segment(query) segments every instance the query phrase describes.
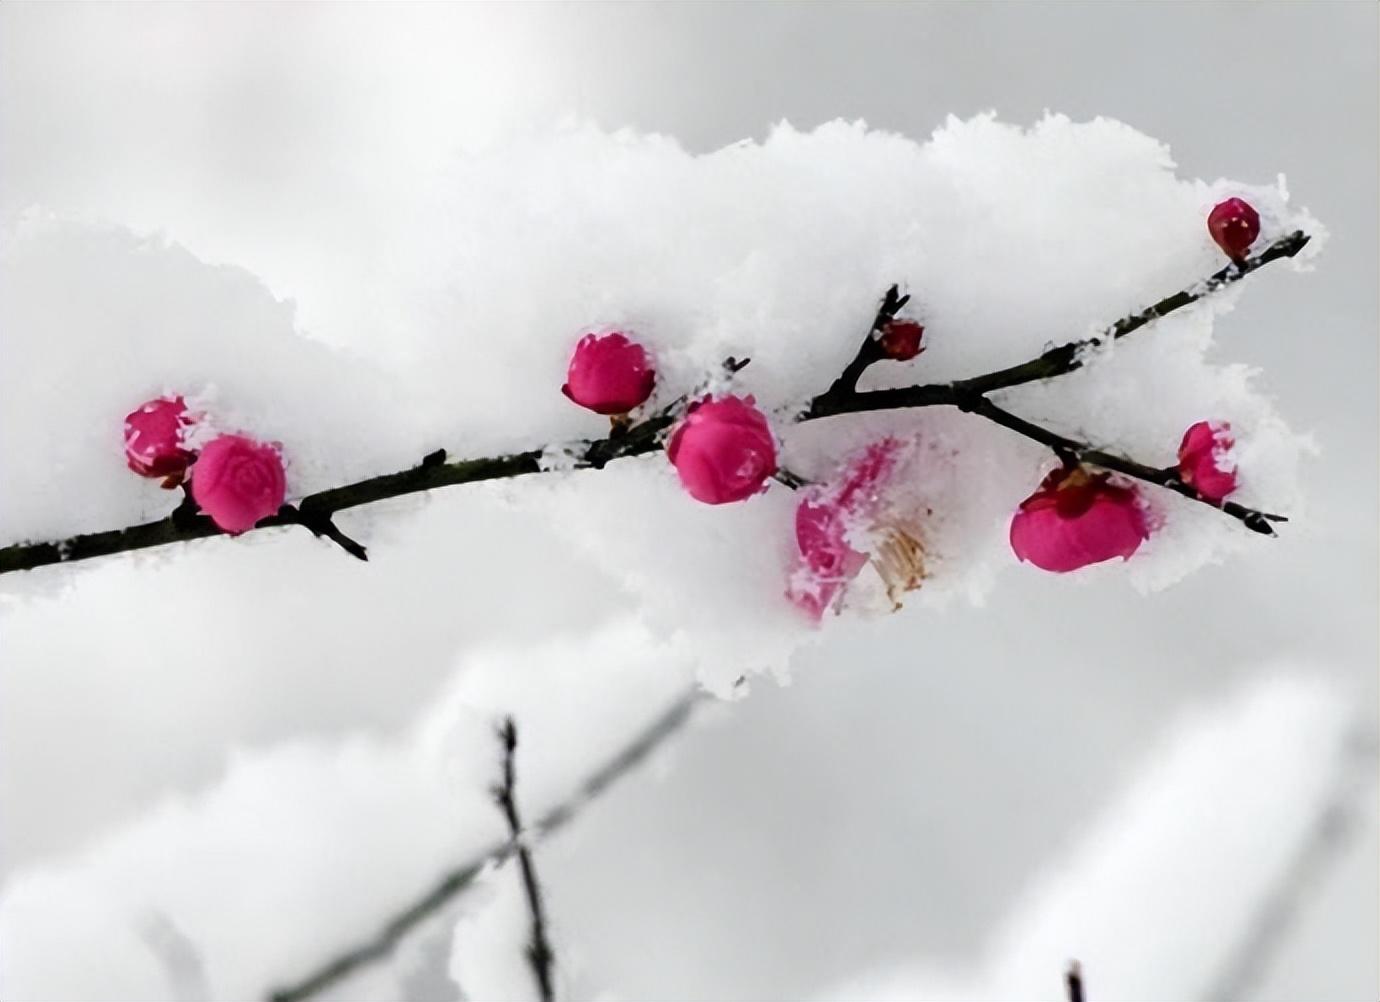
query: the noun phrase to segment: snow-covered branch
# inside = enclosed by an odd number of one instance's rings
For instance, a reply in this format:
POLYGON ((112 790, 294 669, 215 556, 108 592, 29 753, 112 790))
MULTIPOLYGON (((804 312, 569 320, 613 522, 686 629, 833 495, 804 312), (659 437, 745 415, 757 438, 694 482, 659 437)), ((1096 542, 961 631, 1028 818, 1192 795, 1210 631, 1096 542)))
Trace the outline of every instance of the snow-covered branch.
MULTIPOLYGON (((1272 534, 1271 523, 1282 518, 1211 498, 1184 481, 1173 469, 1163 469, 1110 454, 1037 426, 994 405, 986 394, 1071 373, 1083 365, 1086 352, 1108 341, 1122 338, 1239 280, 1272 261, 1296 255, 1308 242, 1309 235, 1297 230, 1270 243, 1257 255, 1238 258, 1215 274, 1111 325, 1100 336, 1063 343, 1024 363, 949 383, 922 384, 896 389, 857 391, 857 381, 867 367, 891 356, 880 348, 882 330, 906 301, 894 289, 889 292, 859 352, 829 389, 808 401, 794 418, 801 422, 864 412, 936 406, 953 407, 986 419, 1053 448, 1066 461, 1081 462, 1153 484, 1216 507, 1258 533, 1272 534)), ((494 456, 451 460, 442 449, 428 455, 415 467, 317 492, 252 523, 245 532, 297 524, 334 541, 356 557, 366 559, 365 548, 343 534, 332 519, 339 512, 393 498, 449 486, 568 469, 601 469, 611 461, 653 453, 666 447, 666 436, 679 419, 686 400, 682 399, 633 424, 615 423, 608 437, 494 456), (569 458, 561 464, 547 462, 557 452, 569 458)), ((227 533, 222 527, 188 501, 167 516, 156 521, 53 541, 17 543, 0 549, 0 574, 172 544, 227 533)))

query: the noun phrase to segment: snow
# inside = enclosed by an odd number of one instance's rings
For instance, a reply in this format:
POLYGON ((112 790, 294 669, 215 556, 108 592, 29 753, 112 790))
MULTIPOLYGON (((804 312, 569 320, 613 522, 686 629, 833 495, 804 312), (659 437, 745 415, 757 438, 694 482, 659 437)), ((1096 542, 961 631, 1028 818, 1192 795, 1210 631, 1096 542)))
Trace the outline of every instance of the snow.
MULTIPOLYGON (((1002 403, 1025 416, 1157 465, 1169 464, 1184 428, 1201 418, 1230 420, 1237 435, 1244 503, 1301 514, 1299 459, 1309 445, 1276 412, 1262 381, 1215 343, 1215 323, 1255 281, 1287 281, 1323 244, 1317 221, 1290 205, 1284 187, 1178 179, 1166 147, 1112 119, 1078 122, 1050 114, 1026 129, 985 116, 946 122, 926 144, 840 120, 806 132, 781 123, 767 138, 693 156, 669 138, 572 124, 453 157, 425 181, 357 211, 377 232, 352 261, 344 248, 318 267, 339 269, 336 280, 278 299, 253 272, 255 260, 214 265, 165 236, 33 207, 9 222, 0 241, 1 441, 8 471, 0 486, 4 540, 55 538, 161 516, 176 499, 121 468, 119 420, 131 406, 160 392, 180 391, 224 428, 283 443, 291 497, 372 474, 409 467, 440 446, 455 458, 543 447, 548 474, 500 488, 631 592, 644 620, 665 635, 692 638, 705 684, 722 693, 743 673, 783 669, 810 629, 785 601, 794 499, 785 486, 733 508, 706 510, 681 494, 662 455, 565 475, 562 442, 606 433, 605 421, 577 409, 558 392, 571 347, 581 331, 612 325, 634 331, 657 355, 660 403, 704 384, 727 355, 753 360, 732 382, 773 414, 788 469, 821 478, 850 450, 885 433, 919 438, 930 456, 914 489, 935 512, 922 541, 934 569, 915 605, 982 599, 1004 574, 1022 574, 1004 541, 1004 522, 1052 461, 1047 451, 973 418, 937 409, 840 417, 793 428, 789 418, 851 358, 887 285, 899 281, 927 326, 927 352, 910 363, 877 365, 864 376, 863 388, 959 378, 1028 359, 1050 344, 1083 336, 1216 270, 1222 262, 1203 225, 1208 208, 1226 194, 1244 194, 1262 211, 1262 243, 1299 227, 1315 235, 1302 256, 1112 346, 1074 375, 1004 393, 1002 403), (368 281, 347 281, 368 259, 368 281)), ((1206 507, 1146 487, 1161 530, 1127 566, 1091 568, 1080 580, 1156 589, 1262 541, 1206 507)), ((400 558, 364 534, 375 559, 400 558)), ((85 574, 87 567, 46 570, 43 577, 85 574)))
MULTIPOLYGON (((543 86, 541 60, 584 58, 563 36, 541 51, 483 28, 539 15, 480 8, 275 13, 270 31, 244 10, 7 13, 2 126, 35 142, 7 144, 0 239, 0 545, 159 518, 177 499, 123 468, 121 416, 149 396, 181 391, 226 429, 284 443, 291 496, 415 464, 438 447, 455 459, 518 448, 543 448, 543 475, 432 492, 343 513, 340 526, 371 548, 367 565, 293 528, 0 577, 1 995, 7 998, 255 999, 356 942, 443 872, 504 837, 488 788, 498 768, 493 720, 511 711, 520 725, 519 795, 530 820, 691 684, 742 699, 748 675, 841 666, 833 687, 774 733, 756 719, 704 782, 621 805, 684 829, 646 845, 625 813, 601 872, 589 845, 542 843, 560 972, 603 991, 628 975, 608 958, 657 947, 625 962, 655 984, 731 995, 790 973, 811 990, 882 937, 884 875, 849 894, 782 860, 781 842, 915 859, 917 868, 997 869, 980 846, 1035 846, 1002 811, 955 811, 956 803, 1027 796, 1062 765, 1022 746, 1065 742, 1082 782, 1147 692, 1213 686, 1242 644, 1337 645, 1354 663, 1373 579, 1348 578, 1352 602, 1285 608, 1358 549, 1347 522, 1332 522, 1337 553, 1308 545, 1304 419, 1271 399, 1288 374, 1248 369, 1255 334, 1233 307, 1299 282, 1326 236, 1283 185, 1181 179, 1165 146, 1115 121, 949 119, 928 143, 842 121, 693 154, 667 135, 515 123, 543 86), (925 355, 869 371, 864 388, 957 378, 1025 359, 1197 280, 1222 265, 1202 223, 1211 204, 1240 193, 1262 209, 1264 241, 1299 226, 1315 236, 1306 252, 1094 355, 1084 372, 1002 395, 1013 411, 1164 465, 1193 420, 1232 421, 1244 501, 1290 514, 1286 554, 1208 509, 1147 489, 1163 527, 1134 560, 1058 580, 1016 565, 1005 544, 1006 520, 1052 459, 1031 444, 953 410, 858 415, 790 427, 789 418, 851 358, 886 286, 899 281, 927 330, 925 355), (795 497, 781 485, 744 505, 711 510, 690 501, 659 454, 575 473, 566 442, 608 429, 559 394, 570 349, 584 329, 631 329, 656 350, 662 378, 654 406, 695 387, 752 393, 773 413, 790 470, 825 478, 844 455, 885 434, 914 441, 914 478, 897 501, 927 516, 928 581, 888 623, 864 621, 881 602, 861 578, 844 614, 814 631, 785 600, 795 497), (924 688, 855 698, 884 645, 924 688), (581 972, 581 949, 627 899, 632 929, 581 972), (604 885, 590 906, 561 894, 557 848, 604 885), (814 959, 790 955, 790 927, 829 922, 814 959), (1231 579, 1212 571, 1167 596, 1139 597, 1246 550, 1231 579), (856 791, 869 756, 893 758, 892 788, 856 791), (943 609, 993 600, 993 617, 964 632, 943 609), (1103 709, 1051 725, 1071 699, 1103 709), (731 382, 718 369, 727 354, 753 359, 731 382), (907 717, 877 744, 883 709, 907 717), (496 141, 453 142, 477 123, 496 141), (1010 643, 994 664, 988 633, 1010 643)), ((1241 698, 1167 740, 1127 798, 1020 904, 972 971, 923 955, 897 981, 943 997, 1057 994, 1060 961, 1082 956, 1096 999, 1211 967, 1314 806, 1342 713, 1335 694, 1292 680, 1241 698), (1163 890, 1192 878, 1213 894, 1186 947, 1155 935, 1186 919, 1163 890)), ((526 922, 508 865, 335 994, 339 999, 429 998, 447 969, 471 997, 527 997, 526 922)), ((925 907, 948 924, 974 885, 956 881, 925 907)), ((1339 504, 1366 469, 1331 469, 1326 493, 1339 504)), ((583 824, 618 816, 613 794, 590 807, 583 824)), ((1329 192, 1295 178, 1298 197, 1324 202, 1329 192)))
POLYGON ((971 970, 945 970, 932 965, 870 973, 823 993, 821 999, 880 1001, 923 998, 1056 1000, 1065 998, 1060 963, 1080 960, 1089 997, 1110 1000, 1216 997, 1210 990, 1255 917, 1333 793, 1340 771, 1349 769, 1346 743, 1353 716, 1343 693, 1307 674, 1284 673, 1264 677, 1216 706, 1185 715, 1162 739, 1124 790, 1063 855, 1036 877, 996 931, 971 970))
MULTIPOLYGON (((571 795, 591 763, 612 754, 663 705, 670 705, 690 684, 687 652, 660 644, 632 620, 622 620, 578 640, 570 638, 536 646, 490 646, 468 654, 441 696, 400 735, 336 741, 301 739, 232 755, 220 783, 192 797, 171 797, 77 853, 9 875, 0 902, 0 992, 7 998, 169 999, 168 930, 195 947, 199 975, 211 998, 248 999, 302 976, 341 949, 359 942, 453 867, 472 861, 507 838, 507 828, 489 793, 501 764, 495 725, 507 713, 518 721, 518 797, 529 822, 571 795), (74 943, 80 944, 81 964, 68 963, 74 943)), ((377 980, 351 984, 348 997, 380 998, 377 980)), ((384 978, 395 998, 398 983, 384 978)))

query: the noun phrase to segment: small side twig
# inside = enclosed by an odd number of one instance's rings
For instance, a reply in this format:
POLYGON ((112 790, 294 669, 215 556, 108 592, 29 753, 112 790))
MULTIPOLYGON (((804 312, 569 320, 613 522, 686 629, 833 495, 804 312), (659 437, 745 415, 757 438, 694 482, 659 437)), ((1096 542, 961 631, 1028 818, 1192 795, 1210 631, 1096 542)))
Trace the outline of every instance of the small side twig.
POLYGON ((1275 536, 1273 524, 1289 521, 1285 516, 1260 511, 1229 501, 1219 501, 1207 497, 1181 478, 1176 467, 1158 468, 1100 450, 1026 420, 996 405, 984 396, 964 397, 958 405, 961 410, 977 415, 1049 447, 1065 462, 1085 463, 1165 488, 1191 500, 1219 509, 1225 514, 1236 519, 1252 531, 1269 536, 1275 536))
POLYGON ((334 542, 351 555, 362 561, 368 561, 366 548, 339 529, 330 516, 315 512, 305 506, 301 508, 288 504, 281 507, 277 516, 287 522, 294 522, 308 529, 319 538, 325 538, 334 542))
POLYGON ((886 292, 870 327, 853 359, 845 366, 840 375, 826 391, 824 397, 840 397, 855 393, 859 379, 868 367, 885 357, 879 341, 879 333, 911 299, 909 295, 900 295, 898 285, 893 284, 886 292))
POLYGON ((511 839, 514 844, 531 919, 531 932, 526 954, 537 984, 542 1002, 554 1002, 553 976, 554 955, 550 945, 541 889, 530 849, 525 838, 516 799, 515 753, 517 745, 517 734, 514 719, 509 715, 498 729, 503 753, 502 782, 493 789, 495 801, 504 815, 509 827, 511 839))

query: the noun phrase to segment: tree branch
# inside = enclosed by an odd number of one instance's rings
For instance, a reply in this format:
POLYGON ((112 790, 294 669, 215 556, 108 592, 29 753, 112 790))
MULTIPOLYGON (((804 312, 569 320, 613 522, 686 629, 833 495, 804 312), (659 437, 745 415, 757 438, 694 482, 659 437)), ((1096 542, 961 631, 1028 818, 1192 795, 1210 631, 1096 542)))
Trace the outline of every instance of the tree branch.
POLYGON ((531 920, 531 937, 526 951, 539 991, 541 1002, 554 1002, 553 972, 554 956, 549 940, 542 894, 530 848, 525 839, 516 798, 515 752, 517 745, 517 734, 514 719, 509 715, 498 730, 503 750, 503 782, 494 788, 494 797, 509 826, 510 841, 515 847, 531 920))
POLYGON ((855 392, 859 378, 869 366, 885 357, 879 339, 880 332, 909 301, 910 295, 901 296, 897 285, 893 284, 887 291, 871 325, 855 356, 847 365, 825 394, 841 396, 855 392))
POLYGON ((986 397, 975 395, 958 404, 961 410, 977 415, 1051 448, 1065 462, 1084 463, 1163 487, 1192 500, 1218 509, 1241 522, 1252 531, 1269 536, 1275 535, 1272 523, 1287 522, 1284 516, 1262 512, 1228 501, 1218 501, 1204 496, 1180 477, 1177 467, 1157 468, 1114 454, 1095 449, 1083 443, 1041 427, 997 406, 986 397))
POLYGON ((1077 960, 1072 960, 1066 969, 1065 980, 1067 1002, 1085 1002, 1084 986, 1081 965, 1077 960))
MULTIPOLYGON (((351 946, 304 977, 267 995, 268 1002, 303 1002, 334 986, 362 968, 385 958, 409 932, 428 919, 438 915, 490 865, 505 861, 518 850, 518 841, 510 838, 444 874, 438 881, 387 919, 377 931, 359 944, 351 946)), ((541 816, 535 826, 528 829, 528 839, 538 840, 568 824, 580 809, 642 763, 656 749, 683 728, 705 697, 697 687, 685 692, 610 759, 588 776, 570 797, 541 816)))
MULTIPOLYGON (((874 334, 908 301, 895 286, 889 289, 858 353, 828 390, 809 401, 795 420, 806 421, 859 412, 950 405, 997 420, 972 402, 990 392, 1063 375, 1081 367, 1083 351, 1126 336, 1239 280, 1271 262, 1298 254, 1310 237, 1300 231, 1278 239, 1255 256, 1227 266, 1211 276, 1111 325, 1100 335, 1051 348, 1029 362, 951 383, 918 385, 899 389, 856 391, 857 381, 868 366, 882 360, 874 334)), ((510 454, 447 462, 444 450, 429 454, 418 467, 352 483, 304 497, 292 512, 287 506, 249 531, 303 524, 363 559, 364 548, 335 529, 331 517, 340 511, 392 498, 454 485, 541 473, 549 449, 534 449, 510 454)), ((0 574, 188 541, 223 534, 208 517, 187 508, 185 503, 164 519, 129 527, 75 536, 61 541, 17 543, 0 549, 0 574)), ((644 420, 601 439, 572 442, 564 451, 573 456, 575 469, 600 469, 612 461, 659 451, 686 398, 681 398, 644 420)), ((1219 507, 1255 531, 1270 534, 1269 521, 1278 519, 1227 502, 1219 507)), ((1126 466, 1135 464, 1079 446, 1087 462, 1102 465, 1097 456, 1126 466)), ((1137 473, 1122 472, 1200 500, 1174 483, 1141 475, 1137 473)), ((730 360, 726 366, 732 373, 746 364, 730 360)), ((1007 418, 996 422, 1012 427, 1007 418)))

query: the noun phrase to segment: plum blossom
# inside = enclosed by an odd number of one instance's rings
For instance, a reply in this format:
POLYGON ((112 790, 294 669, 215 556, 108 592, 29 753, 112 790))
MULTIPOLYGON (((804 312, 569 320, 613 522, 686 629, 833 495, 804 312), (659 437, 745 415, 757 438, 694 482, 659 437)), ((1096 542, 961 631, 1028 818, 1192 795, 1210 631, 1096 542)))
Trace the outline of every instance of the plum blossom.
POLYGON ((693 404, 673 433, 666 447, 667 455, 676 469, 682 484, 691 496, 703 503, 717 505, 744 500, 764 490, 767 481, 776 471, 776 447, 767 418, 756 406, 753 397, 727 396, 719 399, 706 399, 693 404))
POLYGON ((186 433, 195 421, 181 396, 172 396, 149 400, 124 418, 124 447, 127 464, 132 471, 144 477, 168 479, 168 486, 174 486, 182 477, 196 454, 184 446, 186 433))
POLYGON ((652 392, 655 381, 655 369, 644 347, 621 333, 615 332, 604 335, 588 334, 578 342, 568 367, 567 380, 561 391, 576 404, 604 415, 625 414, 646 401, 652 392))
POLYGON ((1209 214, 1207 225, 1213 239, 1223 251, 1234 261, 1243 259, 1260 233, 1260 220, 1257 211, 1247 202, 1234 196, 1216 205, 1209 214))
POLYGON ((806 488, 796 512, 795 528, 799 559, 786 592, 791 601, 817 621, 838 602, 851 581, 871 562, 885 583, 893 604, 898 604, 899 593, 917 587, 924 575, 923 550, 915 536, 885 517, 884 494, 900 466, 904 443, 892 437, 871 444, 847 462, 839 476, 827 483, 806 488), (869 553, 860 552, 852 544, 862 532, 874 538, 869 553))
POLYGON ((222 530, 233 535, 248 531, 264 518, 277 512, 285 500, 285 472, 278 445, 261 443, 240 435, 226 434, 215 438, 205 446, 191 471, 191 492, 196 503, 222 530))
POLYGON ((1064 573, 1118 557, 1128 560, 1150 533, 1136 490, 1110 483, 1108 473, 1092 473, 1080 466, 1072 468, 1061 467, 1048 474, 1037 491, 1022 502, 1010 525, 1010 545, 1018 558, 1049 572, 1064 573))
POLYGON ((1196 489, 1201 496, 1218 503, 1237 488, 1236 467, 1228 458, 1228 453, 1234 444, 1228 423, 1200 421, 1186 431, 1178 450, 1178 465, 1181 479, 1196 489))
POLYGON ((886 358, 898 361, 907 361, 916 357, 924 351, 922 341, 925 328, 916 321, 905 319, 892 319, 882 329, 879 339, 881 349, 886 358))

